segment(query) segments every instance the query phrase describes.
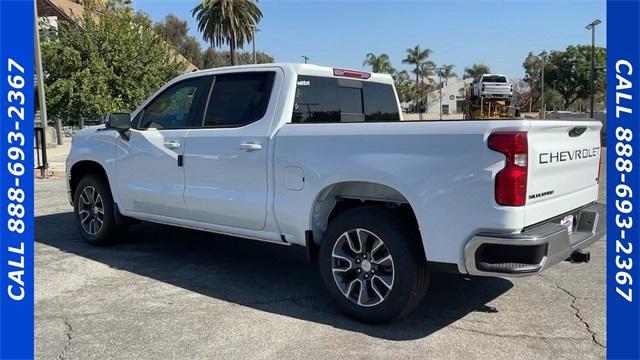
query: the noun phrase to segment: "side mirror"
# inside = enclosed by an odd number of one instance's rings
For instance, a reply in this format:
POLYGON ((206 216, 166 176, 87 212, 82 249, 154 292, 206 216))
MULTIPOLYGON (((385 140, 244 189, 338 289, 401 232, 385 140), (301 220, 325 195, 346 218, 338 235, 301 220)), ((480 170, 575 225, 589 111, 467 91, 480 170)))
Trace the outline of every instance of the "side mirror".
POLYGON ((106 124, 107 128, 113 129, 119 131, 128 131, 131 127, 131 115, 128 113, 111 113, 108 117, 106 124))
POLYGON ((119 132, 121 136, 127 140, 129 139, 126 133, 131 127, 131 117, 130 113, 112 113, 108 115, 106 123, 106 128, 115 130, 119 132))

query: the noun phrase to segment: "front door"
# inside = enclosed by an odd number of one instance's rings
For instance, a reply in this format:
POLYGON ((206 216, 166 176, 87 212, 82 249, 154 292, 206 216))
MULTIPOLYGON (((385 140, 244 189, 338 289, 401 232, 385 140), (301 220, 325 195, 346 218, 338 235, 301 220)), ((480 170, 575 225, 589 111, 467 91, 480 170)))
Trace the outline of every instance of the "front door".
POLYGON ((274 69, 269 71, 261 69, 257 71, 247 71, 217 75, 207 104, 203 126, 198 129, 192 129, 187 136, 184 161, 186 187, 184 197, 189 218, 211 224, 255 230, 264 229, 267 207, 268 182, 267 177, 267 162, 269 146, 269 131, 276 105, 275 96, 282 82, 282 71, 274 69))
POLYGON ((199 110, 199 103, 204 93, 208 93, 207 84, 211 79, 200 77, 181 81, 168 87, 147 104, 135 117, 133 127, 128 135, 128 139, 121 137, 118 141, 116 152, 116 184, 118 188, 119 204, 127 211, 172 217, 180 217, 184 215, 184 170, 181 163, 184 154, 186 134, 196 124, 199 112, 201 120, 203 110, 199 110))

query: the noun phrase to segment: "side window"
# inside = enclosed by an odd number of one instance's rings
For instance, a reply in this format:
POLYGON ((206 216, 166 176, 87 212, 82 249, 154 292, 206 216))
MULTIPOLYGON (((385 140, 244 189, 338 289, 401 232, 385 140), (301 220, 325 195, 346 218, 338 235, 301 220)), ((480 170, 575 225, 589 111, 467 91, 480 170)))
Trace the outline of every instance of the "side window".
POLYGON ((269 103, 275 77, 275 72, 251 72, 216 75, 214 85, 209 100, 204 123, 204 127, 229 127, 240 126, 252 123, 264 117, 269 103))
POLYGON ((186 128, 194 126, 194 114, 199 96, 203 89, 201 85, 204 81, 204 78, 193 78, 177 83, 167 89, 151 101, 143 110, 140 116, 139 125, 140 129, 154 128, 161 129, 165 129, 186 128))
POLYGON ((369 82, 347 79, 339 79, 328 77, 298 76, 296 95, 292 117, 292 123, 325 123, 348 122, 380 122, 399 121, 400 117, 396 97, 392 86, 387 84, 369 82))

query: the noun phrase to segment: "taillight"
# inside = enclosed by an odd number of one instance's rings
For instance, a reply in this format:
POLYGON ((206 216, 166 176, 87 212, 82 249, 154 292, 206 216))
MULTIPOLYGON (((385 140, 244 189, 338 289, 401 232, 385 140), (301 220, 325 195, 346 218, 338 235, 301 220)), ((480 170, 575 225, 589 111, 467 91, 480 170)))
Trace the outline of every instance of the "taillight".
POLYGON ((505 167, 496 174, 495 181, 495 200, 497 204, 505 206, 524 206, 526 201, 528 160, 528 144, 526 132, 497 132, 490 135, 488 139, 488 147, 493 150, 504 154, 506 159, 505 167))
POLYGON ((334 76, 363 79, 368 79, 371 77, 371 73, 352 70, 342 69, 338 69, 334 68, 333 70, 334 76))
POLYGON ((484 93, 485 89, 485 84, 482 84, 482 90, 484 93))

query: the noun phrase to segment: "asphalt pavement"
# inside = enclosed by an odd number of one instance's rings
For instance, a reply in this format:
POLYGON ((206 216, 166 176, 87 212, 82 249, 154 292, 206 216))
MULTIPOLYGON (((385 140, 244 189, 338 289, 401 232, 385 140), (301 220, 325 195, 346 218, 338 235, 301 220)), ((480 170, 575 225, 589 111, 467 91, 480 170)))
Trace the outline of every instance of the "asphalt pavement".
MULTIPOLYGON (((369 358, 521 358, 604 358, 606 350, 605 238, 591 246, 591 262, 587 264, 561 263, 539 275, 518 279, 486 278, 434 273, 426 299, 411 316, 400 321, 374 326, 361 324, 338 314, 322 285, 316 264, 307 263, 304 250, 296 246, 288 247, 146 223, 132 227, 128 236, 113 247, 92 247, 83 242, 76 229, 62 178, 36 180, 35 313, 35 351, 38 359, 175 359, 369 358)), ((602 175, 600 200, 604 201, 604 184, 607 177, 602 175)))

